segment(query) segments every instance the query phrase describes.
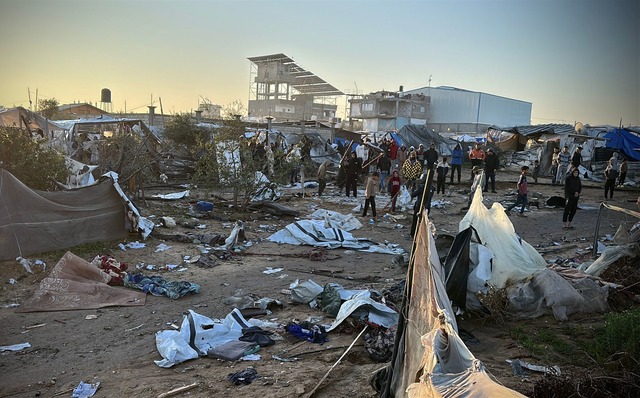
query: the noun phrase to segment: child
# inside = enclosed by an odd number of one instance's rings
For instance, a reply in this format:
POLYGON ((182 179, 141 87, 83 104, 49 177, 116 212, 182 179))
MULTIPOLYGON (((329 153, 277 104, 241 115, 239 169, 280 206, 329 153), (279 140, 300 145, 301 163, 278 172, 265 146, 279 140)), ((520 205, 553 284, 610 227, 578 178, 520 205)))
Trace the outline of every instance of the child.
POLYGON ((397 197, 399 193, 401 184, 401 180, 399 176, 398 170, 394 170, 389 180, 390 193, 391 197, 391 213, 393 214, 395 213, 397 197))
POLYGON ((442 194, 445 194, 445 187, 446 177, 448 173, 449 169, 449 165, 447 163, 447 159, 445 155, 440 162, 436 165, 437 178, 436 187, 437 185, 436 193, 440 193, 440 190, 442 190, 442 194))
POLYGON ((538 160, 536 160, 534 161, 532 177, 533 178, 535 183, 539 182, 538 181, 538 177, 540 173, 540 165, 538 160))
POLYGON ((370 204, 374 220, 376 217, 375 195, 379 185, 379 173, 376 171, 368 178, 365 187, 365 200, 364 211, 362 216, 366 218, 369 206, 370 204))
POLYGON ((529 169, 529 166, 522 166, 521 170, 521 174, 517 184, 518 192, 517 198, 515 203, 514 203, 506 209, 507 215, 516 206, 521 203, 521 208, 519 214, 522 217, 526 217, 524 210, 528 203, 527 197, 528 191, 528 187, 527 182, 526 175, 529 169))

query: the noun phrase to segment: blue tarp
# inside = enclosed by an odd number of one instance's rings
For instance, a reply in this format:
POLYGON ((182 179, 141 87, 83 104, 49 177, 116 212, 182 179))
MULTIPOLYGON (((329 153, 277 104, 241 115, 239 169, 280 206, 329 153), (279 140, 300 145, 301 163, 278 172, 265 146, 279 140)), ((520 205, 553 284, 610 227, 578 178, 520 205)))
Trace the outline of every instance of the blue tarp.
POLYGON ((640 136, 624 129, 614 129, 614 130, 607 132, 603 138, 607 139, 605 147, 617 149, 626 159, 633 161, 640 161, 640 136))

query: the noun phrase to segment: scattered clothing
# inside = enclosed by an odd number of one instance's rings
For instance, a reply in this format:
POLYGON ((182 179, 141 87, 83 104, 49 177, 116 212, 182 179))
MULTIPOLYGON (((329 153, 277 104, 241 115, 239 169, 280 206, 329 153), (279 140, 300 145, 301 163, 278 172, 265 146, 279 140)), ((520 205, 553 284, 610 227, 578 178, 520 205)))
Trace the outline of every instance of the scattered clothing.
POLYGON ((131 275, 127 275, 124 280, 124 286, 139 289, 146 293, 150 293, 156 296, 162 296, 164 295, 171 299, 177 299, 184 296, 189 293, 200 293, 200 286, 197 284, 185 281, 168 281, 159 276, 146 276, 142 274, 133 274, 131 275))

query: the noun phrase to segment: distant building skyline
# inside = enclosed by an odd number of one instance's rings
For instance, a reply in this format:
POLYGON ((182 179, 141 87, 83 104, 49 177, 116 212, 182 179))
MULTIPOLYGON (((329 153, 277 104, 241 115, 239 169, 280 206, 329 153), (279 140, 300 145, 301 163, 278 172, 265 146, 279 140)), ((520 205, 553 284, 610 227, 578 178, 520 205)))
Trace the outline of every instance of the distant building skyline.
MULTIPOLYGON (((19 1, 1 0, 3 13, 0 17, 0 37, 5 37, 3 66, 0 75, 0 106, 29 106, 29 99, 56 98, 60 103, 99 102, 102 88, 111 89, 113 112, 139 112, 154 104, 166 114, 196 111, 202 100, 225 107, 240 100, 246 114, 250 93, 250 63, 246 58, 260 54, 284 53, 343 92, 366 94, 383 90, 396 91, 401 84, 407 91, 427 86, 449 86, 533 103, 531 124, 580 122, 593 125, 640 125, 640 3, 636 0, 560 0, 556 1, 534 0, 505 1, 495 0, 314 1, 214 1, 168 0, 160 2, 111 0, 103 3, 74 0, 41 0, 19 1), (24 29, 25 16, 34 21, 56 21, 46 29, 24 29)), ((338 102, 337 117, 344 118, 347 102, 343 96, 338 102)))

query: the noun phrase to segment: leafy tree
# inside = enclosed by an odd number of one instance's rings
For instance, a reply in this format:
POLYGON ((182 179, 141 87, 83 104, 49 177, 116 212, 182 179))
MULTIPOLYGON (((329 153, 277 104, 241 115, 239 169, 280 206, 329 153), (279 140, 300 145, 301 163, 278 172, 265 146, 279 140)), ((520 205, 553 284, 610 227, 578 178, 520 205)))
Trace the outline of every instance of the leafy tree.
POLYGON ((207 129, 196 125, 189 113, 183 113, 172 116, 166 123, 164 133, 165 137, 170 140, 179 145, 183 145, 188 149, 192 151, 197 151, 199 146, 208 141, 210 133, 207 129))
POLYGON ((34 141, 28 132, 20 129, 5 127, 0 127, 0 164, 22 182, 33 189, 48 190, 54 187, 53 180, 65 182, 69 176, 69 171, 64 156, 53 149, 44 147, 41 142, 34 141))
POLYGON ((262 160, 255 157, 245 136, 245 123, 240 119, 240 115, 244 114, 244 109, 240 101, 236 101, 223 110, 222 125, 214 135, 212 147, 216 162, 219 166, 217 172, 217 188, 232 191, 234 205, 244 208, 249 203, 251 196, 260 184, 256 180, 256 171, 262 169, 262 160))
POLYGON ((49 119, 54 118, 59 111, 59 104, 58 99, 52 98, 50 99, 42 99, 38 101, 38 108, 39 112, 45 117, 49 119))

